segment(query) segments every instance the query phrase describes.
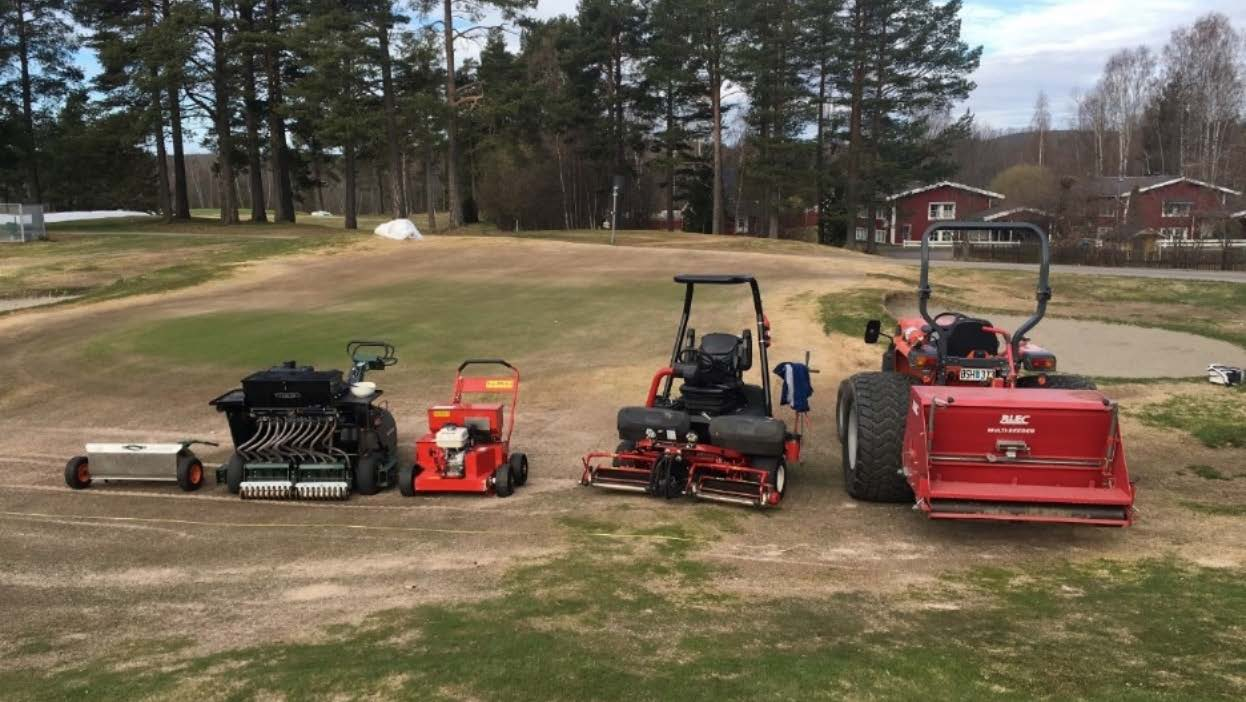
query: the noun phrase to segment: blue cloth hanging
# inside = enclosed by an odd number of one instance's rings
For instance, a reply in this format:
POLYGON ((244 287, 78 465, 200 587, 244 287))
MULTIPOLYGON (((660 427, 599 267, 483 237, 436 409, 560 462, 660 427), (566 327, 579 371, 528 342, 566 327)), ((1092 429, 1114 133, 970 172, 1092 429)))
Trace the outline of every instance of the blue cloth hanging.
POLYGON ((805 364, 792 362, 784 362, 777 365, 772 371, 782 379, 781 405, 790 405, 795 412, 806 412, 810 411, 809 398, 813 393, 809 368, 805 364))

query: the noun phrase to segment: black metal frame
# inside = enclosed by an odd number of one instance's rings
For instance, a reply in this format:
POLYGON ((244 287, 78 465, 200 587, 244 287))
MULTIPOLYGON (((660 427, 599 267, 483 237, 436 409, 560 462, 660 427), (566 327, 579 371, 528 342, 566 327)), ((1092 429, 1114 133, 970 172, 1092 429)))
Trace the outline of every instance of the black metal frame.
MULTIPOLYGON (((759 286, 754 276, 743 274, 679 274, 674 277, 674 282, 686 285, 682 312, 670 360, 670 366, 674 368, 685 340, 694 296, 695 285, 742 285, 746 284, 750 287, 755 310, 757 333, 757 342, 761 367, 762 385, 765 396, 766 417, 773 417, 770 380, 770 370, 767 351, 768 337, 759 286)), ((665 379, 662 396, 669 401, 673 378, 669 376, 665 379)))
MULTIPOLYGON (((934 232, 947 230, 972 231, 1013 231, 1020 230, 1032 232, 1038 239, 1040 244, 1039 274, 1036 288, 1036 311, 1014 331, 1009 341, 1015 360, 1020 358, 1020 343, 1045 315, 1046 306, 1053 294, 1049 283, 1051 252, 1048 234, 1037 225, 1027 222, 985 222, 945 221, 930 225, 922 235, 920 277, 918 291, 919 312, 924 320, 934 329, 941 328, 929 314, 927 304, 932 292, 929 280, 930 254, 930 237, 934 232)), ((946 356, 946 335, 939 334, 939 359, 940 365, 946 356)))

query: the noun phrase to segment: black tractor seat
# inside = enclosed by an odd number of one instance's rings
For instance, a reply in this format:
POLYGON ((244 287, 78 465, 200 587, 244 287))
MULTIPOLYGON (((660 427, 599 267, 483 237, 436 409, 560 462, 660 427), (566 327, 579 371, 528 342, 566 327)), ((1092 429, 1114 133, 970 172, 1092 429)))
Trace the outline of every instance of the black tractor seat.
POLYGON ((948 327, 939 330, 939 335, 946 335, 946 343, 945 352, 947 357, 956 358, 970 358, 974 356, 998 356, 1000 340, 998 335, 985 331, 985 327, 993 326, 990 321, 973 318, 962 318, 957 320, 948 327))

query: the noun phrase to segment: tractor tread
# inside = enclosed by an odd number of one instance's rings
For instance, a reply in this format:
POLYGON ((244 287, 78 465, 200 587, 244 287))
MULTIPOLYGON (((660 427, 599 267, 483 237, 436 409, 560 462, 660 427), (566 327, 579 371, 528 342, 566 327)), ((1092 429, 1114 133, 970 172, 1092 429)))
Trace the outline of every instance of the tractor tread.
POLYGON ((843 399, 856 405, 858 435, 856 469, 849 470, 847 441, 843 441, 843 452, 845 487, 849 495, 856 499, 875 502, 911 502, 914 498, 912 490, 902 472, 902 452, 909 404, 910 380, 904 375, 895 373, 873 372, 854 375, 843 382, 843 399))

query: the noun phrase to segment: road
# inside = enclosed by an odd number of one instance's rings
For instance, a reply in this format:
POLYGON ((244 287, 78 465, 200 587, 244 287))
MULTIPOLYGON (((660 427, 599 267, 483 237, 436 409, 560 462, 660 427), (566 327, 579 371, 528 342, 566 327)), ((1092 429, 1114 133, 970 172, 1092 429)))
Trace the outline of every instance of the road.
MULTIPOLYGON (((1246 283, 1246 271, 1227 271, 1159 268, 1137 268, 1090 266, 1056 264, 1051 267, 1052 272, 1074 274, 1149 278, 1162 279, 1246 283)), ((936 256, 931 259, 932 267, 1013 270, 1035 270, 1035 264, 999 262, 986 262, 953 260, 939 256, 950 252, 935 252, 936 256)), ((903 251, 901 252, 889 252, 884 256, 915 266, 919 264, 919 253, 915 251, 903 251)))

